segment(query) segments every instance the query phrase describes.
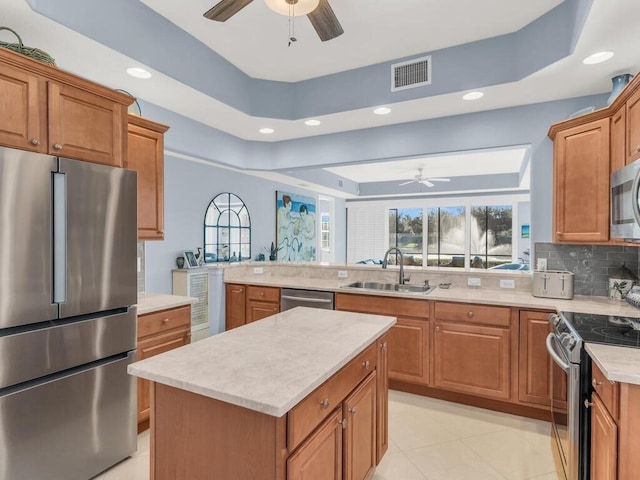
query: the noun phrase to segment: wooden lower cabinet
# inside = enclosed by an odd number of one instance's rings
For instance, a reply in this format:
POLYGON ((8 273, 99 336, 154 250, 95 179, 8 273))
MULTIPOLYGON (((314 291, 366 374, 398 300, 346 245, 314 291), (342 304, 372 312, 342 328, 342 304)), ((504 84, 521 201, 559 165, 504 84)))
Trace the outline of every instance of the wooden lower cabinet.
POLYGON ((595 392, 592 396, 591 429, 591 478, 595 480, 617 480, 618 429, 615 421, 598 395, 595 392))
POLYGON ((261 301, 248 300, 246 308, 246 315, 247 323, 253 322, 267 317, 276 314, 280 312, 279 303, 259 302, 261 301))
POLYGON ((320 480, 341 480, 343 471, 343 447, 342 408, 335 411, 317 430, 304 445, 299 448, 287 461, 287 480, 305 480, 309 479, 320 480))
POLYGON ((376 429, 377 418, 376 405, 376 373, 374 370, 344 402, 343 407, 343 417, 346 421, 344 448, 344 480, 366 480, 372 478, 376 463, 376 446, 377 442, 376 429))
MULTIPOLYGON (((559 411, 566 410, 566 382, 557 382, 552 389, 550 384, 551 374, 551 369, 561 369, 552 360, 546 348, 546 339, 552 329, 548 319, 551 311, 520 311, 519 316, 518 384, 518 400, 523 403, 528 403, 550 408, 552 391, 554 396, 554 408, 559 411)), ((553 375, 552 377, 559 380, 565 378, 561 375, 553 375)))
POLYGON ((335 298, 336 309, 355 312, 395 316, 398 322, 387 333, 388 345, 389 379, 424 385, 429 384, 429 307, 430 303, 425 300, 420 300, 338 293, 335 298))
POLYGON ((377 376, 377 433, 376 456, 376 464, 379 464, 381 460, 388 448, 388 389, 389 385, 388 368, 388 340, 389 334, 385 334, 378 341, 377 376))
MULTIPOLYGON (((191 306, 186 306, 138 316, 138 327, 137 360, 143 360, 174 349, 190 343, 190 326, 191 306)), ((150 416, 150 384, 148 380, 138 379, 138 432, 148 429, 150 416)))
POLYGON ((246 312, 245 308, 246 300, 246 286, 237 284, 225 284, 225 329, 228 330, 244 325, 246 322, 246 312))
POLYGON ((463 323, 436 321, 434 329, 434 386, 476 395, 506 400, 510 398, 510 329, 463 323))

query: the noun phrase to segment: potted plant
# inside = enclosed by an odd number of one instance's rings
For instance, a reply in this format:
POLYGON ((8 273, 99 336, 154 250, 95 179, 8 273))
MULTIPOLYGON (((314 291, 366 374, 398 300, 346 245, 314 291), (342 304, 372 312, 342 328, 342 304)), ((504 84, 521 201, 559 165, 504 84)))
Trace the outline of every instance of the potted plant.
POLYGON ((265 248, 265 252, 266 250, 269 254, 269 260, 274 262, 277 258, 277 252, 282 248, 276 248, 274 242, 271 242, 271 244, 270 248, 265 248))

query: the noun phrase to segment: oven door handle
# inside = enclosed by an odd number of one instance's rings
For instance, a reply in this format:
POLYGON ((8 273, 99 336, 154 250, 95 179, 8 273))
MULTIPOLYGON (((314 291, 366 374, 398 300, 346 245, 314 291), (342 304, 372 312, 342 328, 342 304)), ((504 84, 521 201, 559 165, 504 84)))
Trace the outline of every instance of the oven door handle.
POLYGON ((546 347, 548 352, 551 356, 555 363, 563 369, 567 374, 569 373, 570 365, 564 361, 556 351, 553 342, 555 342, 555 337, 553 333, 549 333, 546 339, 546 347))

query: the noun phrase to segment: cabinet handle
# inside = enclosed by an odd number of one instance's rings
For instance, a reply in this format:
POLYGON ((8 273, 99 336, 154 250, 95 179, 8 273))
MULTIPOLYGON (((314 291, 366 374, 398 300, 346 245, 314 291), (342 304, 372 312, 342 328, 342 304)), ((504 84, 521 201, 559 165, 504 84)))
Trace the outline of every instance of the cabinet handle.
POLYGON ((380 348, 382 349, 386 349, 387 347, 387 342, 384 342, 380 344, 380 348))
POLYGON ((436 326, 435 329, 436 332, 439 332, 440 331, 440 327, 438 326, 436 326))
POLYGON ((369 369, 370 365, 371 364, 369 360, 362 362, 362 367, 366 369, 369 369))
POLYGON ((592 380, 592 385, 595 389, 596 388, 602 385, 602 382, 598 382, 594 377, 592 380))
POLYGON ((589 408, 593 406, 593 403, 592 403, 588 401, 590 400, 586 399, 585 398, 584 403, 585 408, 589 408))
POLYGON ((347 418, 338 421, 338 423, 343 427, 341 428, 346 429, 347 425, 347 418))
POLYGON ((53 149, 58 150, 62 150, 63 148, 64 147, 60 144, 57 143, 53 145, 53 149))
POLYGON ((356 409, 355 407, 351 407, 349 410, 349 412, 353 415, 357 414, 356 413, 356 409))
POLYGON ((320 401, 320 404, 323 409, 327 409, 329 407, 330 403, 328 399, 323 399, 325 400, 320 401))
POLYGON ((40 144, 40 140, 38 138, 34 138, 30 140, 30 143, 35 146, 41 145, 40 144))
POLYGON ((170 320, 169 318, 164 318, 162 321, 163 324, 168 324, 170 320))
POLYGON ((258 294, 260 294, 260 296, 264 297, 265 294, 264 291, 262 291, 258 294))
POLYGON ((474 316, 474 312, 473 311, 469 311, 467 314, 468 317, 471 318, 474 316))

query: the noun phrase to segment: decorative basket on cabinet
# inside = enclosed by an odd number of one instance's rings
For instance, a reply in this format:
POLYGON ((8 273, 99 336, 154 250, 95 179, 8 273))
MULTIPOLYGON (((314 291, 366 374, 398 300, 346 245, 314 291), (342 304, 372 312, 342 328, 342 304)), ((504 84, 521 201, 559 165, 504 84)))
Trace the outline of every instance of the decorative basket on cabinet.
POLYGON ((0 46, 36 60, 47 65, 58 68, 54 59, 46 52, 37 48, 25 46, 24 45, 20 36, 15 31, 8 27, 0 26, 0 30, 7 30, 13 33, 18 38, 18 43, 11 43, 0 41, 0 46))

